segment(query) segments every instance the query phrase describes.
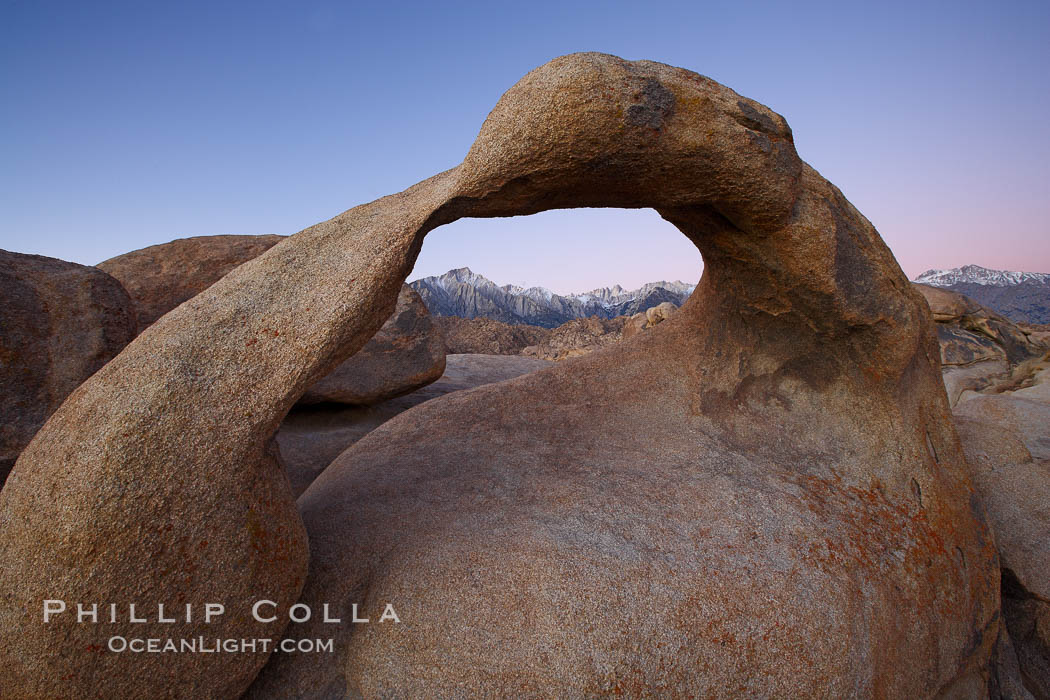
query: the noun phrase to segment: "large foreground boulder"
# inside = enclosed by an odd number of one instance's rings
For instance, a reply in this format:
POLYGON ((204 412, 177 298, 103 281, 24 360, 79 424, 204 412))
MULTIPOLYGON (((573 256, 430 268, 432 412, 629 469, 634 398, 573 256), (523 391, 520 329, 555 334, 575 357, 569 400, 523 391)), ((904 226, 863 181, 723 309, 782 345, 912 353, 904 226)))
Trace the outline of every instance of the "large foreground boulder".
MULTIPOLYGON (((41 600, 219 600, 240 611, 262 596, 286 609, 298 588, 304 552, 287 482, 279 480, 265 450, 281 419, 303 392, 373 336, 391 313, 427 231, 461 217, 521 215, 558 207, 653 207, 699 247, 707 263, 699 288, 673 317, 630 341, 512 380, 428 401, 381 425, 345 452, 299 499, 312 553, 303 603, 341 618, 333 625, 317 613, 285 638, 333 639, 333 654, 275 654, 249 691, 253 697, 680 695, 952 697, 983 690, 999 632, 997 557, 951 421, 926 304, 909 284, 871 224, 798 156, 782 117, 700 75, 661 64, 580 53, 554 60, 524 77, 496 105, 463 163, 400 193, 360 206, 285 240, 160 319, 67 400, 26 451, 0 501, 0 686, 35 696, 235 696, 258 669, 262 654, 133 657, 82 651, 105 640, 95 626, 41 621, 41 600), (388 602, 403 622, 379 621, 388 602), (373 624, 351 624, 355 604, 373 624)), ((276 631, 229 614, 208 635, 255 638, 276 631)), ((109 627, 139 637, 200 633, 203 624, 109 627)))
POLYGON ((509 379, 547 367, 552 363, 544 360, 510 355, 455 354, 447 356, 445 370, 440 379, 411 393, 367 406, 326 404, 322 405, 297 405, 282 422, 276 437, 295 495, 300 495, 319 474, 344 450, 368 433, 395 416, 421 403, 447 394, 509 379))
POLYGON ((18 456, 43 424, 72 391, 113 357, 136 335, 137 328, 129 297, 118 281, 96 269, 47 257, 0 251, 0 399, 0 485, 4 481, 18 456))
POLYGON ((999 395, 979 396, 963 402, 956 406, 955 415, 1001 426, 1016 432, 1021 438, 1034 459, 1050 460, 1050 401, 1034 399, 1017 392, 1010 392, 999 395))
MULTIPOLYGON (((982 397, 964 402, 956 408, 956 422, 962 444, 975 475, 978 491, 989 515, 1000 555, 1002 571, 1002 614, 1014 651, 1021 680, 1035 698, 1050 698, 1050 460, 1045 453, 1050 443, 1050 419, 1044 409, 1042 421, 1026 420, 1020 425, 1014 420, 1026 410, 1050 405, 1050 397, 1029 390, 1027 399, 1015 399, 1025 389, 997 397, 982 397), (985 401, 992 401, 991 406, 980 406, 985 401)), ((1050 381, 1043 381, 1035 387, 1050 387, 1050 381)), ((1050 371, 1044 370, 1042 378, 1050 380, 1050 371)))
POLYGON ((97 267, 120 281, 133 299, 140 329, 145 329, 166 313, 206 289, 239 265, 260 255, 285 237, 277 235, 210 235, 185 238, 132 251, 99 263, 97 267))
POLYGON ((407 285, 403 285, 399 294, 395 312, 384 324, 376 335, 362 349, 308 389, 300 400, 301 405, 328 402, 361 405, 369 405, 413 391, 439 379, 445 370, 446 348, 442 334, 416 291, 407 285))
MULTIPOLYGON (((442 335, 417 293, 404 284, 394 313, 369 343, 308 390, 300 400, 304 403, 332 402, 359 405, 367 405, 410 392, 435 380, 443 374, 446 351, 442 335)), ((141 328, 145 328, 167 312, 206 289, 238 266, 260 255, 285 237, 274 235, 216 235, 180 239, 117 256, 97 265, 121 281, 134 298, 141 328)), ((308 303, 302 312, 309 313, 308 303)))
MULTIPOLYGON (((33 272, 3 282, 18 304, 5 303, 4 340, 48 367, 50 396, 72 392, 20 456, 0 498, 0 698, 237 697, 263 665, 288 618, 261 624, 251 616, 251 605, 262 598, 285 608, 295 601, 306 577, 307 541, 280 457, 267 436, 250 437, 258 388, 274 380, 285 352, 299 353, 274 334, 280 317, 254 317, 250 304, 265 304, 265 295, 238 299, 221 295, 208 324, 196 325, 193 302, 136 336, 131 300, 120 283, 101 270, 17 255, 33 272), (250 649, 216 651, 216 643, 255 639, 250 649), (238 337, 246 353, 221 347, 230 337, 238 337), (136 645, 159 639, 156 654, 136 645), (264 358, 250 352, 253 344, 263 345, 264 358), (161 646, 170 638, 176 646, 174 653, 161 646), (194 652, 181 647, 185 641, 196 644, 194 652)), ((40 381, 23 372, 11 384, 32 387, 40 381)))
POLYGON ((909 286, 870 224, 830 185, 798 160, 782 118, 697 75, 654 64, 587 55, 556 60, 524 78, 496 107, 463 165, 432 183, 450 197, 442 213, 508 215, 559 206, 654 206, 699 246, 707 264, 698 292, 672 318, 627 342, 515 380, 427 402, 371 431, 327 468, 298 501, 311 538, 312 562, 303 603, 328 602, 348 620, 355 604, 372 623, 334 627, 312 621, 289 630, 289 638, 334 637, 337 653, 324 659, 274 657, 252 687, 250 697, 679 695, 928 697, 978 692, 998 633, 998 567, 950 420, 926 304, 909 286), (376 622, 387 603, 396 606, 402 624, 376 622))

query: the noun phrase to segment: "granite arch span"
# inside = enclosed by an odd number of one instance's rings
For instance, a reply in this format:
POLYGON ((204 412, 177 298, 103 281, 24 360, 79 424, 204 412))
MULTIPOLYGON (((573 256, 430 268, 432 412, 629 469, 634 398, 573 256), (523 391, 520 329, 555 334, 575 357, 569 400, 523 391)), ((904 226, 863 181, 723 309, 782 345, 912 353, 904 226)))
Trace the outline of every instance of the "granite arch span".
POLYGON ((349 692, 583 694, 653 690, 698 694, 734 687, 753 694, 929 696, 981 682, 997 622, 998 574, 992 542, 971 488, 944 394, 926 308, 869 222, 829 183, 799 158, 784 118, 705 77, 663 64, 574 53, 530 72, 499 100, 461 166, 298 233, 163 317, 68 399, 21 456, 0 498, 0 687, 73 697, 183 694, 237 696, 260 671, 266 655, 135 658, 80 652, 112 634, 159 635, 162 626, 39 624, 41 600, 157 602, 225 602, 232 612, 208 632, 217 636, 258 637, 281 633, 251 621, 244 606, 257 599, 339 603, 401 595, 411 603, 414 624, 343 633, 331 664, 275 656, 250 691, 258 697, 319 696, 349 687, 349 692), (345 453, 300 499, 301 519, 268 444, 280 420, 305 388, 366 342, 388 316, 427 232, 461 217, 517 215, 578 206, 653 207, 699 247, 707 264, 701 284, 676 318, 631 343, 504 384, 433 402, 387 423, 345 453))

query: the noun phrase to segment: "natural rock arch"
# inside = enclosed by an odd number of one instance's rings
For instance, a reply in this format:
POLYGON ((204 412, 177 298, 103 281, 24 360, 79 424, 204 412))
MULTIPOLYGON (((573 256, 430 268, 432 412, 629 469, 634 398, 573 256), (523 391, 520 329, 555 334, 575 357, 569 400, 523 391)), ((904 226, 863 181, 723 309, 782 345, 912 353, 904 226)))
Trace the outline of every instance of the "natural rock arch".
POLYGON ((364 438, 319 479, 301 501, 315 556, 304 598, 427 594, 405 572, 417 564, 461 582, 473 571, 480 590, 530 596, 547 591, 570 606, 595 599, 603 610, 640 589, 638 569, 616 580, 609 558, 640 557, 653 602, 678 605, 667 626, 646 623, 636 602, 597 625, 525 619, 515 640, 499 597, 484 617, 492 632, 472 642, 471 629, 417 605, 414 627, 374 628, 342 638, 336 664, 276 656, 252 692, 309 695, 349 684, 362 691, 422 692, 641 692, 646 686, 696 695, 746 683, 753 694, 929 696, 956 684, 978 684, 994 636, 998 580, 992 544, 969 482, 938 374, 937 350, 925 309, 870 223, 796 154, 787 123, 766 108, 690 71, 596 54, 576 54, 554 60, 526 76, 502 96, 461 166, 298 233, 162 318, 69 398, 23 453, 0 497, 0 687, 62 696, 236 695, 253 679, 266 655, 86 656, 81 650, 114 634, 169 635, 163 625, 40 624, 41 600, 225 603, 231 612, 206 631, 217 637, 262 637, 280 630, 251 623, 245 606, 262 597, 290 605, 303 585, 307 545, 284 477, 266 449, 277 424, 305 388, 366 342, 389 314, 427 231, 463 216, 504 216, 578 206, 653 207, 700 247, 707 267, 697 292, 675 318, 627 344, 506 384, 445 398, 401 416, 364 438), (450 467, 480 481, 476 493, 492 507, 408 521, 403 537, 442 524, 450 538, 429 540, 450 559, 435 563, 409 541, 381 534, 382 514, 406 507, 397 489, 379 473, 384 466, 397 475, 414 470, 461 503, 464 487, 448 480, 450 467), (632 526, 677 562, 689 551, 686 571, 656 570, 642 543, 625 549, 632 526), (371 543, 347 553, 341 516, 358 506, 371 543), (540 574, 566 564, 568 555, 588 556, 585 576, 562 570, 568 585, 540 574), (470 522, 502 524, 495 537, 478 531, 474 560, 462 546, 470 522), (515 533, 533 549, 511 554, 524 578, 499 566, 515 533), (500 444, 514 446, 512 469, 493 469, 500 444), (609 430, 652 427, 642 446, 609 430), (698 500, 662 500, 648 480, 698 500), (572 417, 589 404, 592 426, 572 417), (564 442, 566 424, 574 428, 575 446, 564 442), (501 506, 514 516, 497 523, 501 506), (421 635, 405 647, 409 628, 421 635))

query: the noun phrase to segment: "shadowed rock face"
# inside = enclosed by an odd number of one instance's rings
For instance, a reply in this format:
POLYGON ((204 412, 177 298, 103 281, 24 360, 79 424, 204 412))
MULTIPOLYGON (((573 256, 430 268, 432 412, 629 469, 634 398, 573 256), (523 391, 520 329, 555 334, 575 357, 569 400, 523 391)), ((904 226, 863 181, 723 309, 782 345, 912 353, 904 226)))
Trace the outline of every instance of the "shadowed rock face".
MULTIPOLYGON (((284 606, 299 592, 305 551, 286 480, 263 457, 281 418, 306 387, 367 341, 390 313, 427 231, 460 217, 514 215, 572 206, 653 207, 699 247, 707 264, 699 288, 674 317, 627 343, 511 381, 427 402, 374 430, 336 461, 299 499, 313 562, 302 600, 331 603, 335 612, 393 602, 404 624, 296 626, 294 637, 338 635, 336 655, 276 655, 251 690, 255 697, 325 697, 342 692, 407 696, 647 693, 921 697, 977 685, 998 631, 996 557, 949 417, 928 313, 871 225, 833 187, 799 159, 782 117, 689 70, 595 54, 577 54, 554 60, 524 77, 497 103, 462 165, 397 194, 360 206, 287 239, 160 320, 72 396, 26 450, 0 500, 0 685, 58 695, 235 694, 254 676, 262 654, 154 659, 82 655, 78 650, 99 638, 86 626, 45 627, 38 620, 41 597, 100 600, 171 598, 227 600, 231 609, 269 593, 284 606)), ((231 615, 207 631, 218 636, 262 636, 262 631, 231 615)), ((140 625, 137 636, 158 634, 157 625, 140 625)))
MULTIPOLYGON (((1012 643, 1017 669, 1015 674, 1036 698, 1050 698, 1050 526, 1050 401, 1050 369, 1045 368, 1036 374, 1034 386, 992 397, 979 397, 962 403, 956 408, 955 421, 964 451, 974 473, 975 484, 988 513, 999 552, 1002 571, 1002 617, 1012 643)), ((1003 650, 998 656, 1009 655, 1009 650, 1003 650)))
MULTIPOLYGON (((301 398, 302 403, 332 402, 365 405, 410 392, 437 379, 443 373, 445 350, 442 336, 417 293, 406 284, 402 289, 395 312, 368 344, 314 385, 301 398)), ((260 255, 285 237, 275 235, 218 235, 184 238, 123 254, 99 264, 99 268, 115 276, 131 293, 141 328, 145 328, 169 311, 206 289, 238 266, 260 255)))
POLYGON ((136 335, 137 327, 128 294, 115 279, 96 269, 47 257, 0 251, 0 288, 4 297, 0 310, 0 479, 1 486, 20 453, 36 432, 77 386, 119 352, 136 335))
POLYGON ((332 402, 359 405, 370 405, 416 390, 440 378, 445 369, 446 349, 441 330, 434 322, 418 293, 407 285, 401 288, 395 312, 365 347, 307 390, 300 400, 300 405, 332 402))
POLYGON ((119 280, 132 296, 140 329, 144 329, 170 310, 204 290, 240 264, 263 253, 284 237, 277 235, 216 235, 185 238, 129 252, 100 263, 96 266, 119 280))
POLYGON ((508 379, 549 366, 550 362, 539 359, 505 355, 453 354, 447 357, 444 374, 437 381, 410 393, 369 406, 340 405, 300 406, 290 412, 281 425, 276 437, 295 495, 300 495, 323 470, 348 447, 369 432, 393 417, 421 403, 446 394, 508 379))

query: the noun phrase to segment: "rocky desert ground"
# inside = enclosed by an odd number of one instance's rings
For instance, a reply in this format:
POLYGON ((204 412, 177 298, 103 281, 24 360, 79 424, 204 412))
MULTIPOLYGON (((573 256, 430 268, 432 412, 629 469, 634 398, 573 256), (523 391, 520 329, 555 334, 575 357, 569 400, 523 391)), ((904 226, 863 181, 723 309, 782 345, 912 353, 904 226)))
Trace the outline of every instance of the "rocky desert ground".
POLYGON ((1 698, 704 697, 1050 698, 1050 335, 1044 327, 1015 322, 958 292, 908 282, 872 224, 796 153, 791 130, 779 114, 689 70, 600 54, 575 54, 552 61, 522 78, 499 100, 461 166, 290 236, 206 236, 129 252, 95 267, 0 251, 3 430, 0 442, 0 694, 1 698), (705 276, 681 304, 666 300, 625 316, 577 318, 549 327, 434 315, 406 279, 426 232, 461 217, 508 216, 572 206, 653 207, 702 250, 705 276), (328 653, 129 654, 112 652, 108 639, 198 637, 213 639, 332 640, 328 653), (144 623, 123 612, 100 625, 44 610, 55 602, 139 604, 144 623), (221 603, 225 613, 206 623, 180 611, 221 603), (260 599, 277 613, 270 622, 249 613, 260 599), (181 612, 177 623, 163 622, 157 604, 181 612))

